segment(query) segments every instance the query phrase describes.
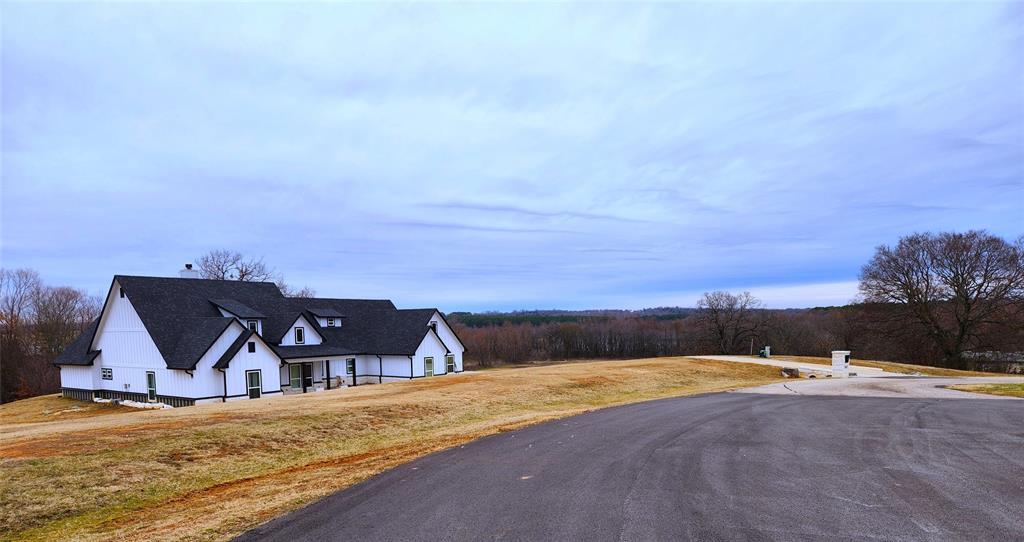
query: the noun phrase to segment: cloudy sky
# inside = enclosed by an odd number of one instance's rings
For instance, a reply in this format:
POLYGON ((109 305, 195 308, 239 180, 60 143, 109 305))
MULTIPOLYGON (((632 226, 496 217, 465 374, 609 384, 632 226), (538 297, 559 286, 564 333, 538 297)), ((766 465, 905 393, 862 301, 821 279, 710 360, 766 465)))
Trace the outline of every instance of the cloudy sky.
POLYGON ((228 248, 263 257, 296 285, 308 284, 326 297, 391 297, 401 306, 429 305, 451 310, 691 305, 703 290, 748 289, 774 307, 840 304, 855 296, 858 271, 877 246, 916 231, 984 228, 1011 239, 1024 232, 1024 4, 663 4, 451 5, 3 4, 2 26, 2 266, 36 268, 49 283, 73 285, 100 294, 115 273, 168 276, 209 249, 228 248))

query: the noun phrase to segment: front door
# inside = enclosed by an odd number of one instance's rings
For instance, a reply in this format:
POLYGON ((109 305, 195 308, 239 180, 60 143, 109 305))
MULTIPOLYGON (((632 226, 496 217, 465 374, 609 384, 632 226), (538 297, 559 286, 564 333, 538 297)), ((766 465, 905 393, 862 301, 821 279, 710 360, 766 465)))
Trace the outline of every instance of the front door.
POLYGON ((261 372, 258 370, 246 371, 248 395, 250 399, 258 399, 261 395, 261 372))
POLYGON ((352 378, 352 385, 355 386, 356 384, 356 361, 353 357, 346 360, 346 374, 352 378))
POLYGON ((148 401, 153 402, 157 401, 156 385, 156 381, 155 372, 147 372, 146 375, 148 395, 148 401))
POLYGON ((313 387, 313 365, 310 361, 310 363, 302 363, 302 387, 304 394, 308 389, 313 387))

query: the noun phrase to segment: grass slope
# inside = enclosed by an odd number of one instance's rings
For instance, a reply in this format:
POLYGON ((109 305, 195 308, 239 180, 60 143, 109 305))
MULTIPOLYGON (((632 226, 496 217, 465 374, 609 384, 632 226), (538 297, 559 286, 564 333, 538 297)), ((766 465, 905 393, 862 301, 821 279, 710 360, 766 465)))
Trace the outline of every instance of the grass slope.
POLYGON ((65 399, 58 395, 48 395, 0 405, 0 424, 30 423, 60 421, 111 414, 119 414, 131 412, 137 412, 137 409, 105 403, 90 403, 65 399))
POLYGON ((166 410, 110 413, 96 409, 93 417, 51 421, 53 409, 70 410, 76 403, 50 396, 0 406, 0 538, 12 540, 223 540, 281 514, 419 456, 495 433, 607 406, 663 397, 748 387, 779 380, 778 368, 679 358, 652 359, 557 365, 479 372, 301 395, 166 410))
MULTIPOLYGON (((966 376, 1006 376, 1001 373, 993 373, 950 369, 894 362, 851 359, 851 365, 876 368, 891 372, 902 374, 909 374, 918 373, 928 376, 955 377, 966 376)), ((773 358, 781 360, 791 360, 805 363, 825 365, 831 366, 831 358, 806 356, 773 355, 773 358)))
POLYGON ((1004 384, 961 384, 949 386, 949 388, 962 391, 995 395, 1024 398, 1024 384, 1016 383, 1006 383, 1004 384))

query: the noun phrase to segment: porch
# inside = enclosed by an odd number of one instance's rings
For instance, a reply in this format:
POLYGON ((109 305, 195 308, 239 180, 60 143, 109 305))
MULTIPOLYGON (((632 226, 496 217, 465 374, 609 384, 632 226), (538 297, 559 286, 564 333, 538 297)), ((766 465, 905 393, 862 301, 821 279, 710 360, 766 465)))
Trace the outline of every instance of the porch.
POLYGON ((355 376, 355 358, 334 358, 332 359, 306 359, 286 360, 281 366, 281 390, 286 394, 304 393, 341 388, 356 385, 355 376))

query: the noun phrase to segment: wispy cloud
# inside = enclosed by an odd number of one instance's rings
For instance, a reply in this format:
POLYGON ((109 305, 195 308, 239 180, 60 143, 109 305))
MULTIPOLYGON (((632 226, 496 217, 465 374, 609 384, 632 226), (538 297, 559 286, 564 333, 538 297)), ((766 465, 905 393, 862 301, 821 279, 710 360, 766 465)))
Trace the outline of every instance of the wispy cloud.
POLYGON ((1005 237, 1020 236, 1024 179, 1024 11, 1019 2, 954 3, 939 8, 917 3, 783 4, 779 3, 525 4, 480 5, 328 3, 24 3, 5 3, 2 21, 2 198, 0 208, 2 266, 35 266, 49 281, 100 290, 114 273, 172 274, 186 261, 212 248, 227 247, 262 255, 294 282, 310 284, 324 295, 390 297, 401 305, 437 305, 446 309, 635 306, 684 303, 708 288, 750 289, 780 305, 832 303, 848 284, 875 247, 912 231, 986 228, 1005 237))
POLYGON ((421 207, 452 210, 478 211, 484 213, 504 213, 534 217, 557 218, 572 218, 592 220, 601 220, 627 222, 637 222, 641 223, 650 221, 605 214, 584 212, 562 211, 544 211, 508 205, 499 205, 476 203, 448 202, 450 203, 424 203, 421 207))
POLYGON ((381 223, 388 226, 415 228, 441 229, 450 230, 463 230, 473 232, 488 232, 511 233, 526 234, 549 233, 581 233, 577 231, 540 228, 524 228, 487 226, 459 223, 426 222, 414 221, 391 221, 381 223))

